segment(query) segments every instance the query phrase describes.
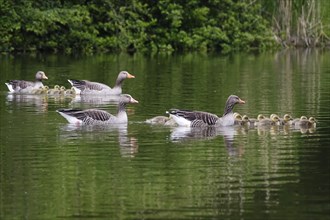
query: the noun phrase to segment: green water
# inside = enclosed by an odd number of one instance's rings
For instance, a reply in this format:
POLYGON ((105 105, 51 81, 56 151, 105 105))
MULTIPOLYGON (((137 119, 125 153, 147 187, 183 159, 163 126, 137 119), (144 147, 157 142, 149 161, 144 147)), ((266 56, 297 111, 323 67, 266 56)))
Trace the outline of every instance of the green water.
POLYGON ((12 56, 1 56, 0 75, 0 123, 0 159, 0 219, 54 219, 58 218, 87 219, 328 219, 330 210, 330 90, 330 52, 317 50, 296 50, 259 54, 238 54, 229 56, 197 54, 145 56, 141 55, 98 55, 78 57, 60 55, 12 56), (128 106, 129 125, 109 128, 72 127, 54 110, 71 107, 104 109, 112 113, 116 112, 116 103, 106 98, 61 97, 14 95, 8 95, 4 81, 11 79, 32 79, 37 70, 44 70, 49 79, 44 83, 50 86, 57 84, 69 87, 67 79, 87 79, 104 83, 112 86, 120 70, 127 70, 137 78, 124 81, 123 91, 138 100, 139 104, 128 106), (260 113, 267 115, 274 113, 282 115, 289 113, 296 117, 303 115, 316 117, 318 124, 316 130, 295 130, 276 127, 265 129, 246 129, 234 128, 211 130, 191 130, 184 128, 154 126, 144 123, 145 119, 162 114, 171 107, 207 111, 221 115, 227 98, 230 94, 236 94, 246 101, 245 105, 236 106, 235 111, 255 117, 260 113))

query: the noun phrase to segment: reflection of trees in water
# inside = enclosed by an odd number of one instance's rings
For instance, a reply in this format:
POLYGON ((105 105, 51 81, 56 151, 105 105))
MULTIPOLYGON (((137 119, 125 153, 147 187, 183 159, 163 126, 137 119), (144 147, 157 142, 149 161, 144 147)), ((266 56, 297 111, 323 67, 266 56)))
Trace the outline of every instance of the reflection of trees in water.
POLYGON ((247 110, 236 109, 241 113, 245 113, 250 117, 256 117, 259 113, 266 114, 278 113, 281 117, 286 113, 290 113, 293 117, 297 117, 302 114, 309 114, 312 116, 318 115, 320 106, 322 74, 321 68, 324 61, 320 60, 322 50, 304 49, 297 49, 293 50, 285 50, 275 53, 273 57, 269 56, 258 56, 248 55, 248 58, 239 60, 235 65, 240 69, 245 70, 240 73, 240 81, 239 87, 241 88, 240 95, 248 101, 243 108, 247 110), (254 65, 250 66, 253 59, 254 65), (312 103, 310 106, 304 103, 312 103), (301 96, 301 100, 296 98, 301 96))
MULTIPOLYGON (((248 201, 255 200, 265 204, 271 201, 276 201, 278 188, 283 185, 289 183, 297 183, 299 180, 299 159, 298 155, 292 153, 295 146, 286 142, 291 140, 286 137, 301 131, 289 129, 285 132, 283 127, 275 126, 270 126, 257 129, 245 129, 241 127, 215 128, 172 128, 171 140, 176 143, 192 143, 197 140, 206 142, 211 139, 214 143, 219 136, 222 137, 226 148, 227 158, 211 154, 203 155, 204 160, 208 161, 207 157, 218 157, 223 160, 209 167, 203 163, 203 173, 199 176, 194 173, 194 179, 206 179, 207 191, 214 193, 213 201, 209 201, 214 206, 226 204, 226 210, 238 209, 238 212, 244 213, 250 207, 244 207, 248 201)), ((203 205, 207 206, 207 201, 200 201, 203 205)), ((210 150, 203 144, 205 151, 210 150)), ((192 190, 192 194, 197 193, 192 190)))

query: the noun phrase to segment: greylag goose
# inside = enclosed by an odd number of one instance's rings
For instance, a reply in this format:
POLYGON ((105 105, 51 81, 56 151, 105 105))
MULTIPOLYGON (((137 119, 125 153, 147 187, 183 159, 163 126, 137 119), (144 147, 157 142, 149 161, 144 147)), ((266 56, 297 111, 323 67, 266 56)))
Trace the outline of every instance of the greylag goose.
POLYGON ((290 125, 291 124, 293 119, 291 115, 290 114, 286 114, 282 117, 284 118, 280 118, 280 124, 283 125, 290 125))
POLYGON ((37 95, 42 94, 47 94, 49 87, 47 86, 43 86, 37 89, 32 90, 31 93, 34 94, 39 94, 37 95))
POLYGON ((234 125, 242 125, 242 117, 239 113, 235 112, 234 114, 233 112, 234 121, 234 125))
POLYGON ((233 109, 236 104, 244 104, 245 102, 235 95, 230 95, 227 100, 225 106, 224 113, 221 118, 214 114, 206 112, 186 110, 172 109, 167 112, 176 122, 179 126, 195 127, 212 126, 230 126, 234 125, 234 122, 233 109))
POLYGON ((130 74, 126 71, 121 71, 118 75, 116 82, 114 87, 112 88, 104 84, 96 82, 92 82, 87 80, 76 80, 70 79, 68 80, 69 82, 75 90, 76 94, 80 94, 101 95, 118 95, 122 93, 122 84, 125 78, 135 78, 135 76, 130 74))
POLYGON ((49 88, 47 92, 48 95, 59 95, 61 90, 60 91, 60 86, 59 85, 55 85, 54 88, 49 88))
POLYGON ((138 101, 136 100, 131 96, 127 94, 123 94, 125 95, 121 95, 118 106, 117 115, 115 116, 105 111, 96 109, 88 109, 84 110, 76 109, 60 109, 56 111, 63 116, 69 123, 79 125, 101 125, 120 124, 124 124, 128 122, 128 119, 126 111, 126 104, 131 103, 138 103, 138 101))
POLYGON ((66 89, 64 93, 65 95, 69 95, 74 96, 76 93, 74 88, 72 86, 71 89, 66 89))
POLYGON ((242 118, 242 125, 245 126, 250 127, 250 120, 248 116, 247 115, 243 115, 242 118))
POLYGON ((292 121, 292 125, 296 126, 294 127, 296 128, 315 128, 316 126, 316 119, 313 117, 311 117, 307 119, 307 117, 302 115, 300 119, 293 122, 292 121))
POLYGON ((241 116, 240 114, 235 112, 233 115, 235 121, 234 122, 235 125, 248 126, 250 126, 250 121, 248 116, 246 115, 241 116))
POLYGON ((279 120, 280 121, 279 117, 275 114, 273 114, 269 117, 271 118, 264 118, 260 120, 259 119, 258 126, 269 126, 278 125, 280 124, 279 120))
POLYGON ((9 82, 5 83, 8 88, 10 93, 20 93, 33 94, 33 91, 42 87, 43 87, 43 85, 42 80, 47 79, 49 79, 48 78, 43 71, 38 71, 35 76, 35 80, 34 82, 21 80, 10 80, 9 82))
POLYGON ((307 120, 309 119, 305 116, 301 116, 300 118, 296 118, 291 121, 291 125, 295 125, 296 124, 301 120, 307 120))
POLYGON ((254 127, 258 125, 259 121, 265 118, 266 117, 262 114, 260 114, 256 117, 258 118, 249 118, 250 126, 250 127, 254 127))
POLYGON ((173 126, 177 125, 173 118, 172 117, 160 116, 156 116, 152 118, 146 120, 146 123, 156 125, 160 125, 173 126))

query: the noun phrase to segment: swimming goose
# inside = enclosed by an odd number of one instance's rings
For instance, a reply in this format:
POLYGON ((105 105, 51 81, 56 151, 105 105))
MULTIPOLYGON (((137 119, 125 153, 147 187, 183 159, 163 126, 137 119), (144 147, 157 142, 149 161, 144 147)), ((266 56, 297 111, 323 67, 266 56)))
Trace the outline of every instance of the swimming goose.
POLYGON ((9 82, 5 83, 8 88, 10 93, 20 93, 33 94, 33 91, 42 87, 43 87, 43 85, 42 80, 47 79, 49 79, 48 78, 43 71, 38 71, 35 76, 35 82, 20 80, 10 80, 9 82))
POLYGON ((60 86, 59 85, 55 85, 54 88, 49 88, 47 92, 48 95, 59 95, 60 93, 60 86))
POLYGON ((36 95, 43 94, 47 94, 47 92, 49 88, 48 86, 43 86, 37 89, 32 90, 31 93, 34 94, 38 94, 36 95))
POLYGON ((284 118, 280 118, 280 124, 283 125, 290 125, 291 124, 293 119, 291 115, 287 114, 286 114, 282 117, 284 118))
POLYGON ((136 100, 131 96, 127 94, 123 94, 125 95, 121 95, 118 106, 117 115, 115 116, 105 111, 96 109, 88 109, 84 110, 76 109, 60 109, 56 111, 60 114, 70 123, 78 125, 101 125, 120 124, 124 124, 128 122, 128 119, 126 111, 126 104, 131 103, 138 103, 138 101, 136 100))
POLYGON ((259 121, 265 118, 266 117, 262 114, 260 114, 256 117, 258 118, 249 118, 250 126, 250 127, 254 127, 258 125, 259 121))
POLYGON ((235 112, 234 114, 233 112, 234 121, 234 125, 242 125, 242 117, 239 113, 235 112))
POLYGON ((156 116, 152 118, 146 120, 146 123, 156 125, 160 125, 175 126, 176 124, 176 123, 172 117, 160 116, 156 116))
POLYGON ((76 93, 74 87, 71 87, 71 89, 66 89, 64 93, 64 95, 69 95, 74 96, 76 93))
POLYGON ((297 128, 301 127, 304 128, 315 128, 316 126, 316 119, 313 117, 311 117, 307 119, 307 117, 305 116, 301 116, 300 120, 295 121, 295 123, 293 125, 297 128))
POLYGON ((92 82, 87 80, 76 80, 70 79, 68 80, 69 82, 75 90, 77 95, 78 94, 82 94, 99 95, 118 95, 122 93, 122 84, 125 78, 135 78, 135 76, 131 74, 126 71, 121 71, 118 75, 116 82, 114 87, 112 88, 104 84, 96 82, 92 82))
POLYGON ((230 95, 227 100, 225 106, 224 113, 221 118, 214 114, 206 112, 186 110, 172 109, 167 112, 176 122, 179 126, 195 127, 212 126, 230 126, 234 125, 234 121, 233 110, 234 106, 238 103, 240 104, 244 104, 245 102, 235 95, 230 95))
POLYGON ((165 124, 169 119, 169 117, 163 116, 156 116, 152 118, 146 120, 146 123, 153 124, 165 124))
POLYGON ((291 121, 291 125, 295 125, 296 124, 301 120, 308 120, 308 118, 307 117, 303 115, 304 116, 299 117, 301 118, 296 118, 291 121))
POLYGON ((242 118, 242 124, 243 126, 247 126, 250 127, 250 120, 248 116, 247 115, 243 115, 242 118))
POLYGON ((258 126, 266 126, 279 125, 279 121, 280 121, 279 117, 275 114, 273 114, 269 117, 271 118, 264 118, 260 120, 259 119, 258 126))

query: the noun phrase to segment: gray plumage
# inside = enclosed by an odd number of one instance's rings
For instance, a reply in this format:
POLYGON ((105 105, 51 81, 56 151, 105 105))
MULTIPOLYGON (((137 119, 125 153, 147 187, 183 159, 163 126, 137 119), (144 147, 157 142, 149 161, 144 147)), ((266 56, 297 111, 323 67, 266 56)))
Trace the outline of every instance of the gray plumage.
POLYGON ((128 121, 126 110, 125 108, 127 103, 137 103, 139 102, 129 95, 125 94, 126 95, 121 95, 118 106, 117 115, 115 116, 103 110, 95 109, 88 109, 84 110, 78 109, 60 109, 56 111, 69 121, 68 122, 75 124, 91 125, 98 124, 110 124, 127 123, 128 121))
POLYGON ((234 123, 233 110, 234 106, 238 103, 244 104, 245 102, 235 95, 230 95, 227 100, 226 103, 224 110, 224 113, 222 117, 218 117, 217 115, 211 113, 200 111, 182 110, 176 109, 172 109, 168 111, 169 114, 173 116, 173 117, 179 125, 184 126, 196 127, 211 126, 218 126, 216 125, 224 126, 233 125, 234 123), (186 120, 181 120, 184 119, 186 120))
POLYGON ((108 95, 118 95, 122 93, 122 84, 125 78, 134 78, 136 77, 130 74, 126 71, 121 71, 118 75, 115 85, 113 88, 109 87, 109 86, 102 83, 89 81, 87 80, 78 80, 70 79, 68 80, 69 82, 75 90, 77 94, 98 94, 103 95, 101 94, 108 95))
POLYGON ((11 80, 6 83, 5 83, 11 93, 20 93, 33 94, 33 92, 37 89, 39 89, 44 86, 42 82, 42 80, 47 79, 49 79, 48 78, 43 71, 38 71, 35 76, 35 80, 34 82, 30 81, 20 80, 11 80))

